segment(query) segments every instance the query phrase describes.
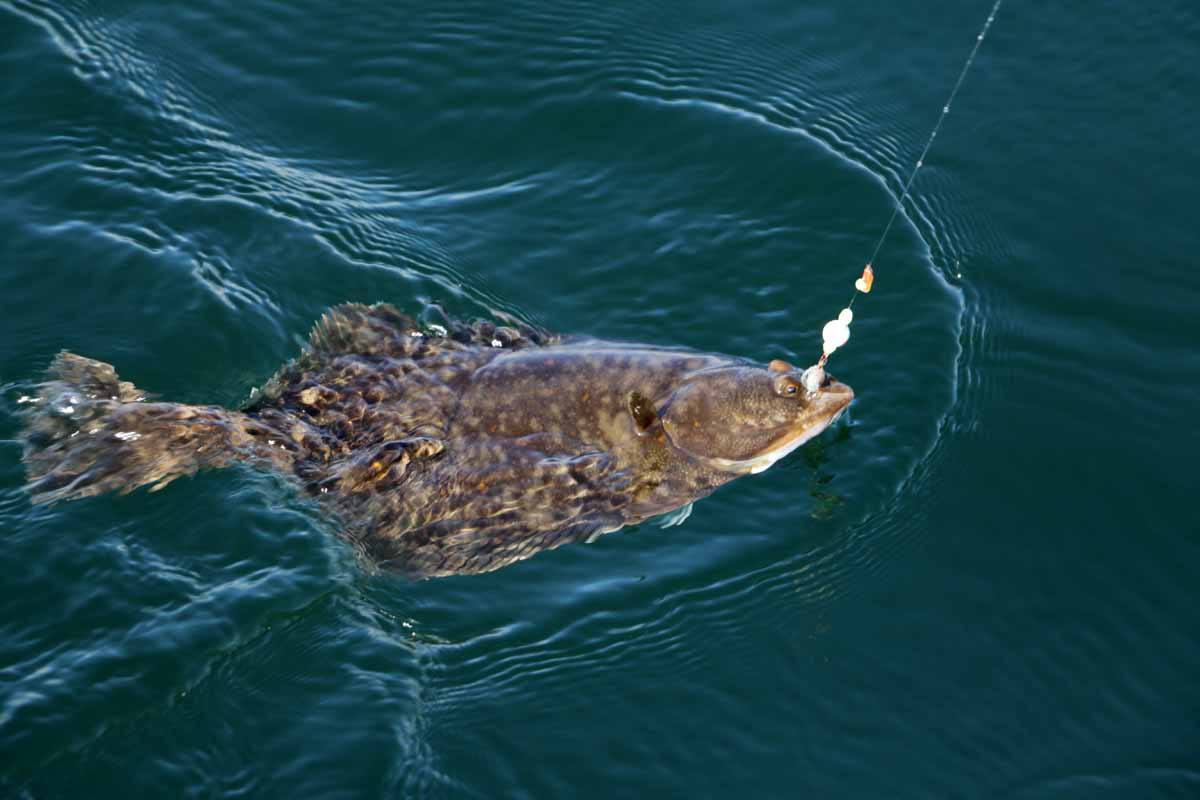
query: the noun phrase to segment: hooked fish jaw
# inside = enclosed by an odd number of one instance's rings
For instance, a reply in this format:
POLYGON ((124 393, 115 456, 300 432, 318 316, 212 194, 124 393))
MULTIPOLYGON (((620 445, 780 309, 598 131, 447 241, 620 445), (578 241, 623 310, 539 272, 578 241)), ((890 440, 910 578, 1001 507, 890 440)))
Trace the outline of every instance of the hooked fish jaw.
POLYGON ((787 433, 763 453, 748 459, 735 460, 717 458, 711 459, 720 469, 745 474, 758 474, 767 470, 777 462, 822 433, 842 416, 854 397, 853 389, 844 384, 835 381, 831 386, 823 387, 812 393, 813 400, 828 408, 823 417, 818 417, 815 422, 801 425, 787 433))
POLYGON ((796 437, 786 444, 769 453, 743 463, 749 474, 758 474, 766 470, 798 448, 825 430, 832 421, 815 429, 807 431, 796 437))
POLYGON ((851 388, 824 374, 813 390, 807 387, 799 371, 782 361, 777 361, 764 368, 749 364, 736 364, 698 371, 689 376, 668 397, 657 416, 667 437, 676 449, 731 476, 761 472, 824 430, 854 398, 851 388))

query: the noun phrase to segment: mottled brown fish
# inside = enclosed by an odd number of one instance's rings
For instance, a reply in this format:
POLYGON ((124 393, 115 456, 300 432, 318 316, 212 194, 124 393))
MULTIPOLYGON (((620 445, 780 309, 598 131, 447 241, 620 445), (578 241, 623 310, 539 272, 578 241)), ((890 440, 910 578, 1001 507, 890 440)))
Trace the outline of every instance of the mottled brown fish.
POLYGON ((854 397, 850 387, 819 374, 807 376, 778 360, 764 367, 726 356, 549 334, 527 327, 451 321, 425 327, 391 306, 347 304, 331 310, 318 323, 302 356, 282 368, 244 410, 153 402, 107 364, 64 352, 56 358, 27 418, 25 459, 33 502, 50 502, 148 486, 153 490, 200 469, 246 463, 291 475, 341 517, 345 537, 374 563, 418 577, 489 571, 569 541, 585 540, 684 506, 742 475, 761 471, 830 425, 854 397))

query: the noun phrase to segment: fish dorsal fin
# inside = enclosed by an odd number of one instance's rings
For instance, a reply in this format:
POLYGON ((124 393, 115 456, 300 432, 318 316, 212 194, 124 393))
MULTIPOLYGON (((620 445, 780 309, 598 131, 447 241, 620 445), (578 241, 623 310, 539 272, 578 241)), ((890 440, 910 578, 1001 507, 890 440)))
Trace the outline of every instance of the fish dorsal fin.
POLYGON ((642 393, 635 390, 628 397, 628 409, 638 434, 644 434, 658 421, 659 417, 652 401, 642 393))
POLYGON ((453 347, 467 345, 511 349, 545 345, 559 341, 560 337, 511 318, 503 319, 509 324, 499 324, 486 320, 464 322, 450 317, 436 309, 439 322, 426 325, 386 302, 373 305, 345 303, 334 307, 324 314, 314 327, 309 338, 310 348, 317 353, 327 355, 356 354, 369 355, 412 356, 438 349, 439 340, 453 347))
POLYGON ((370 306, 356 303, 346 303, 334 307, 325 313, 315 325, 309 337, 310 347, 316 352, 324 354, 400 354, 410 349, 414 331, 420 334, 420 327, 415 319, 390 305, 382 303, 370 306))

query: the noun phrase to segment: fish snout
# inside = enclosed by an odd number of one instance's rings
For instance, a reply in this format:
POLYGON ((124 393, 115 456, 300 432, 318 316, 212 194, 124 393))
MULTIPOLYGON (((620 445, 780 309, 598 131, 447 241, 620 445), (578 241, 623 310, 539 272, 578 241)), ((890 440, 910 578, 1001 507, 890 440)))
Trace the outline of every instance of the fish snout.
POLYGON ((842 383, 831 376, 825 374, 823 383, 817 391, 813 400, 824 413, 830 416, 830 426, 843 414, 854 398, 854 391, 849 385, 842 383))

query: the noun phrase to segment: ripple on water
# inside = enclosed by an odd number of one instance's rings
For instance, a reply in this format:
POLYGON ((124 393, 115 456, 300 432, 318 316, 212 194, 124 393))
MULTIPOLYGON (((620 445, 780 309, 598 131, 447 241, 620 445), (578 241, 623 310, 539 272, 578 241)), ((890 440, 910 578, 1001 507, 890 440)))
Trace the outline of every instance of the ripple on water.
MULTIPOLYGON (((48 28, 74 62, 91 67, 88 77, 132 96, 152 123, 166 125, 170 146, 133 151, 117 140, 84 153, 83 169, 107 190, 141 198, 148 208, 164 202, 189 207, 233 202, 306 228, 342 260, 360 266, 381 266, 419 277, 442 276, 443 288, 456 293, 469 283, 450 265, 453 259, 428 238, 409 231, 396 220, 414 209, 448 207, 532 191, 545 182, 513 177, 489 188, 445 187, 397 188, 395 176, 348 177, 346 164, 299 162, 250 145, 243 129, 233 138, 215 105, 186 84, 182 71, 159 53, 155 59, 128 43, 137 37, 136 28, 96 22, 78 8, 65 12, 26 2, 18 10, 48 28), (194 146, 178 148, 180 139, 194 146)), ((666 104, 665 116, 675 104, 703 108, 816 141, 844 161, 883 175, 875 180, 894 185, 904 176, 899 131, 877 137, 853 95, 817 91, 805 55, 787 51, 772 42, 713 32, 699 49, 694 38, 676 40, 649 29, 637 39, 615 35, 629 20, 602 17, 595 30, 553 40, 544 49, 545 64, 568 64, 574 80, 534 73, 525 90, 543 102, 579 102, 578 85, 603 93, 666 104), (615 39, 617 45, 599 59, 590 45, 615 39), (595 62, 563 59, 564 51, 595 62)), ((151 224, 107 227, 106 235, 156 254, 174 248, 199 282, 227 304, 278 310, 267 283, 239 272, 216 244, 207 251, 190 231, 151 224)), ((426 63, 466 63, 482 74, 495 67, 501 51, 479 33, 477 19, 469 15, 439 19, 430 19, 428 40, 418 50, 426 63)), ((782 232, 776 224, 763 229, 762 221, 699 217, 659 249, 659 255, 692 253, 678 246, 708 232, 720 232, 706 247, 732 246, 782 232)), ((507 37, 540 39, 556 18, 518 15, 507 37)), ((391 75, 413 61, 401 55, 399 63, 366 59, 363 66, 391 75)), ((711 336, 715 349, 740 349, 761 344, 757 332, 733 348, 711 336)), ((934 241, 940 238, 936 212, 920 217, 934 241)), ((839 65, 814 55, 813 70, 834 71, 839 65)), ((954 251, 952 237, 941 249, 954 251)))
MULTIPOLYGON (((811 358, 821 323, 839 308, 877 229, 858 220, 865 196, 882 225, 923 134, 897 122, 900 112, 830 79, 847 65, 829 54, 798 52, 766 37, 728 31, 728 18, 685 32, 658 24, 651 4, 577 14, 566 32, 561 8, 513 6, 504 15, 433 10, 412 19, 371 6, 377 27, 303 39, 362 50, 338 84, 305 82, 325 67, 320 53, 298 53, 287 34, 328 23, 283 4, 230 9, 223 27, 259 30, 269 74, 238 85, 301 98, 292 119, 323 103, 344 103, 347 119, 409 120, 387 104, 420 103, 423 86, 439 81, 451 100, 395 135, 404 156, 357 130, 345 135, 379 150, 353 153, 299 130, 292 141, 262 121, 250 104, 209 90, 241 69, 235 60, 188 59, 153 44, 153 28, 102 19, 87 5, 14 1, 5 5, 48 31, 81 78, 121 104, 93 115, 57 143, 56 158, 75 159, 94 200, 80 200, 79 219, 41 235, 78 235, 78 224, 124 248, 183 265, 192 280, 228 308, 279 318, 314 313, 281 292, 287 265, 248 270, 227 243, 228 218, 243 215, 246 229, 299 230, 324 248, 354 288, 356 271, 382 271, 411 287, 410 296, 460 296, 468 308, 513 308, 502 296, 543 297, 534 306, 590 333, 675 343, 757 357, 811 358), (607 115, 624 121, 557 144, 524 144, 524 130, 607 115), (723 147, 775 153, 756 174, 730 175, 723 147), (506 254, 491 291, 461 266, 506 254), (510 77, 495 94, 472 103, 470 95, 497 73, 510 77), (804 269, 810 289, 796 297, 780 273, 804 269), (562 277, 551 287, 522 289, 522 278, 539 272, 562 277), (558 292, 576 299, 569 310, 552 307, 558 292)), ((934 269, 976 251, 984 224, 961 203, 952 177, 930 172, 885 254, 878 293, 857 311, 855 346, 837 355, 835 371, 858 388, 863 418, 759 479, 699 504, 686 525, 666 531, 639 530, 556 552, 490 576, 410 586, 340 571, 337 544, 314 545, 313 518, 279 511, 279 486, 254 482, 251 497, 221 494, 224 476, 121 501, 129 521, 81 548, 61 543, 63 525, 89 530, 90 512, 75 507, 28 513, 0 503, 5 518, 24 516, 23 557, 39 564, 27 578, 36 587, 47 570, 78 575, 81 587, 46 626, 10 631, 29 650, 12 669, 23 687, 4 714, 59 723, 57 737, 37 749, 60 757, 95 740, 116 764, 149 736, 168 738, 181 715, 215 731, 212 744, 160 767, 190 781, 221 774, 224 790, 253 792, 294 781, 314 793, 336 787, 303 781, 353 780, 336 762, 388 742, 370 762, 368 781, 390 789, 456 787, 437 764, 449 731, 484 707, 550 715, 583 702, 582 682, 616 710, 634 711, 640 695, 621 678, 670 666, 679 685, 748 727, 735 695, 704 688, 719 654, 743 652, 750 633, 777 625, 782 658, 804 658, 799 644, 822 634, 822 608, 877 572, 922 533, 921 497, 952 405, 988 388, 968 354, 989 345, 987 313, 961 315, 965 304, 934 269), (70 619, 94 632, 34 654, 70 619), (284 775, 254 775, 255 746, 271 749, 284 775), (301 739, 331 718, 342 727, 316 751, 301 739), (91 682, 103 688, 93 705, 70 703, 69 688, 91 682), (176 522, 169 508, 198 502, 214 517, 176 522), (265 710, 261 720, 238 719, 247 696, 265 710), (231 529, 239 536, 207 542, 205 531, 231 529), (61 734, 67 706, 75 732, 61 734)), ((628 746, 633 756, 659 760, 665 773, 713 753, 687 753, 681 743, 655 750, 681 720, 650 720, 628 746)), ((515 745, 470 729, 461 735, 503 774, 526 778, 515 745)), ((218 24, 196 11, 194 31, 209 32, 218 24)), ((822 718, 839 718, 827 697, 822 718)), ((183 733, 168 751, 186 751, 183 733)))
POLYGON ((83 221, 118 242, 155 251, 170 247, 197 282, 223 304, 256 313, 271 312, 277 302, 270 292, 278 271, 256 277, 230 265, 220 253, 197 251, 199 238, 186 219, 232 205, 302 228, 343 263, 395 273, 418 286, 429 280, 438 288, 434 293, 465 298, 479 309, 516 310, 465 278, 433 238, 404 220, 429 203, 454 204, 476 197, 525 190, 525 181, 500 178, 495 185, 434 186, 408 183, 403 175, 351 176, 352 164, 280 155, 238 115, 208 99, 188 82, 188 72, 161 46, 144 46, 150 35, 132 19, 116 23, 94 18, 86 6, 58 7, 20 1, 12 9, 46 29, 88 82, 122 102, 106 116, 132 112, 137 118, 97 119, 93 127, 72 134, 77 142, 61 159, 83 170, 98 196, 83 221), (146 128, 135 148, 116 131, 146 128), (184 219, 182 226, 169 230, 161 217, 172 211, 184 219), (123 209, 123 220, 108 219, 113 204, 123 209), (138 209, 144 209, 144 219, 131 223, 126 219, 138 209))

